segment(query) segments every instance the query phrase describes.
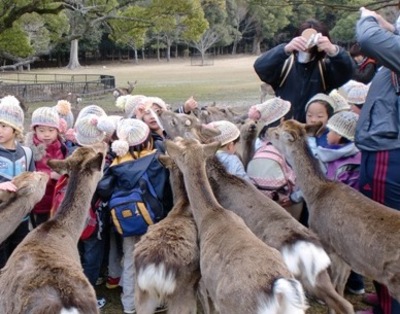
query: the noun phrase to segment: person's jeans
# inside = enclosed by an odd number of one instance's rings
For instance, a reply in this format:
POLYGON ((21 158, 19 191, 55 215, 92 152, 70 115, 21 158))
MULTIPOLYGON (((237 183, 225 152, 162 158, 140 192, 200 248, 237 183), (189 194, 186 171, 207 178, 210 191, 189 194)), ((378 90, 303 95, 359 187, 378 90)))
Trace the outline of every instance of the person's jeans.
POLYGON ((104 250, 104 240, 99 240, 97 236, 97 232, 94 232, 88 239, 84 240, 80 240, 78 243, 78 248, 84 273, 93 287, 94 287, 99 276, 101 268, 103 258, 104 250))
POLYGON ((27 220, 22 221, 15 230, 4 242, 0 244, 0 268, 3 268, 7 262, 9 257, 13 253, 14 249, 18 246, 29 232, 29 219, 25 219, 27 220))

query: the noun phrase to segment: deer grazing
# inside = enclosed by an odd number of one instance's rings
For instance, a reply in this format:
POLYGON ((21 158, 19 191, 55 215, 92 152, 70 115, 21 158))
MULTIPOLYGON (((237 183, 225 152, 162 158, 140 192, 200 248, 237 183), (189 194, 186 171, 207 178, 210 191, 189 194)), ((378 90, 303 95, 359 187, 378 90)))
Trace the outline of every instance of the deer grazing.
POLYGON ((11 182, 16 186, 17 190, 16 192, 12 192, 4 190, 0 190, 0 221, 1 225, 0 232, 0 244, 15 230, 25 216, 30 213, 35 204, 41 200, 44 194, 48 180, 48 176, 44 173, 40 172, 24 172, 13 178, 11 182))
POLYGON ((77 244, 84 227, 92 197, 102 173, 103 162, 106 149, 102 147, 100 152, 88 147, 79 147, 71 156, 64 160, 48 160, 49 166, 59 173, 65 171, 69 172, 69 182, 65 197, 59 208, 55 217, 31 231, 15 250, 0 273, 0 313, 98 313, 95 291, 83 273, 78 251, 77 244))
POLYGON ((137 80, 133 81, 135 82, 127 81, 128 87, 118 87, 114 89, 113 94, 116 100, 119 96, 126 95, 130 95, 134 89, 137 83, 137 80))
POLYGON ((135 246, 134 255, 136 279, 135 298, 135 305, 137 313, 144 314, 153 314, 157 306, 164 301, 168 305, 168 313, 197 314, 197 288, 200 277, 199 250, 197 239, 197 229, 190 210, 182 175, 180 171, 167 156, 160 156, 160 160, 170 171, 170 179, 174 197, 174 206, 166 218, 154 225, 150 225, 147 232, 135 246))
POLYGON ((307 134, 313 134, 317 131, 315 126, 305 126, 293 120, 284 121, 279 127, 268 129, 268 135, 274 146, 282 152, 293 167, 297 177, 299 186, 302 191, 309 210, 309 227, 316 232, 332 259, 332 280, 336 285, 338 292, 342 294, 346 283, 350 268, 359 273, 387 286, 391 296, 400 301, 400 212, 373 201, 354 189, 344 184, 327 180, 312 155, 307 144, 307 134))
POLYGON ((243 314, 258 313, 270 313, 289 314, 304 313, 307 307, 302 286, 287 269, 279 252, 264 243, 254 235, 237 215, 221 207, 214 196, 206 174, 205 159, 215 154, 220 145, 219 142, 203 145, 194 139, 176 139, 176 142, 166 141, 166 149, 168 153, 183 173, 185 185, 197 227, 200 247, 200 264, 202 279, 217 310, 221 313, 243 314))

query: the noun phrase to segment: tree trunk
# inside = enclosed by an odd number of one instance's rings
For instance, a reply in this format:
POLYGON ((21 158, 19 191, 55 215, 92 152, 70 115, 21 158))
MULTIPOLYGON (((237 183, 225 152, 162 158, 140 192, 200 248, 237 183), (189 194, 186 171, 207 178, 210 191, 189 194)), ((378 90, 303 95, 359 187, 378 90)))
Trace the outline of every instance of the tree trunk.
POLYGON ((167 44, 167 62, 170 62, 171 56, 171 46, 168 42, 167 44))
POLYGON ((134 52, 134 63, 137 64, 139 63, 138 58, 138 51, 135 47, 134 52))
POLYGON ((261 42, 261 38, 258 36, 254 36, 253 42, 252 53, 252 54, 256 55, 260 55, 261 54, 261 50, 260 46, 261 42))
POLYGON ((73 69, 77 68, 81 66, 78 59, 78 44, 79 40, 77 39, 75 39, 71 41, 70 56, 69 62, 67 66, 68 69, 73 69))
POLYGON ((161 60, 160 53, 160 42, 158 37, 157 40, 157 60, 159 61, 161 60))

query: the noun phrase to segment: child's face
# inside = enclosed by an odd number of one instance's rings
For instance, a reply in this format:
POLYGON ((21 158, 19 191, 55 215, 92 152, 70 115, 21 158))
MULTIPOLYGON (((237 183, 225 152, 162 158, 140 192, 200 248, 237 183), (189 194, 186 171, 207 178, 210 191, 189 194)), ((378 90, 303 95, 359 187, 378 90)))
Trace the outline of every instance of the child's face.
POLYGON ((331 130, 330 129, 327 135, 327 141, 329 145, 338 145, 340 141, 341 137, 339 134, 331 130))
POLYGON ((15 136, 15 130, 11 127, 3 123, 0 123, 0 144, 6 148, 8 149, 12 149, 14 148, 15 136))
POLYGON ((323 127, 325 127, 329 117, 328 118, 328 113, 326 109, 325 105, 317 101, 318 102, 311 103, 308 107, 306 115, 306 123, 309 124, 314 125, 320 122, 322 122, 323 123, 323 127))
POLYGON ((48 145, 54 142, 58 137, 58 131, 55 127, 43 126, 39 125, 35 127, 35 131, 36 135, 39 140, 47 145, 48 145))
POLYGON ((160 128, 160 127, 157 122, 157 121, 153 115, 150 111, 146 111, 142 118, 143 122, 144 122, 149 126, 150 130, 155 131, 159 130, 160 128))

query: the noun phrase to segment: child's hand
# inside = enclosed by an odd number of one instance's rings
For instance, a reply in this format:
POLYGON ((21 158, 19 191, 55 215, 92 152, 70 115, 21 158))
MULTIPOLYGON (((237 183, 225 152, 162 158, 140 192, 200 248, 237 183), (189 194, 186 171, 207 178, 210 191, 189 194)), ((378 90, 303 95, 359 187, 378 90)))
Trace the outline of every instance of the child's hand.
POLYGON ((250 107, 248 113, 248 117, 253 120, 257 121, 261 118, 261 114, 260 113, 256 107, 256 105, 255 107, 254 105, 250 107))
POLYGON ((198 103, 197 102, 193 97, 192 95, 185 103, 184 106, 184 110, 186 113, 190 113, 192 111, 196 108, 198 107, 198 103))
POLYGON ((59 173, 52 171, 50 173, 50 178, 54 180, 58 180, 61 176, 59 173))
POLYGON ((17 187, 10 181, 6 182, 0 183, 0 190, 4 190, 12 192, 16 192, 17 191, 17 187))

